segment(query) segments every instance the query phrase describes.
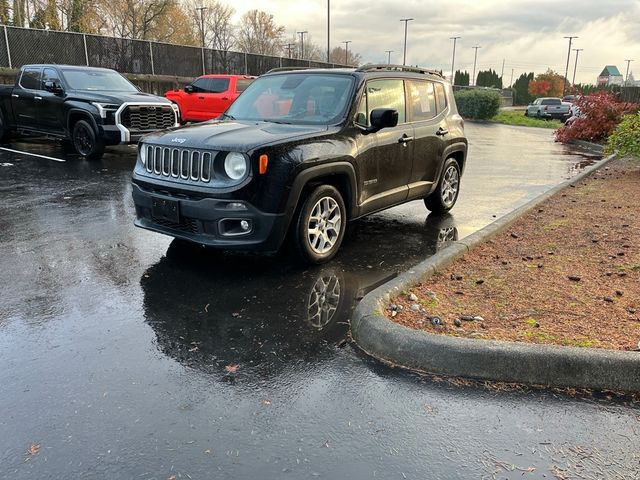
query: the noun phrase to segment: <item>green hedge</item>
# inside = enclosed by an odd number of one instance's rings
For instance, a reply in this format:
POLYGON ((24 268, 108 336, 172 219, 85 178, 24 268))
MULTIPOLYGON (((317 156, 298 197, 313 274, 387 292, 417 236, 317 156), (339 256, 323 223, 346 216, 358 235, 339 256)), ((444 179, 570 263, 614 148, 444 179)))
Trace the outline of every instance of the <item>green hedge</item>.
POLYGON ((474 119, 480 119, 484 120, 492 118, 498 113, 501 103, 500 95, 496 92, 483 90, 463 90, 455 92, 455 98, 460 115, 465 118, 474 119))
POLYGON ((624 156, 630 155, 640 159, 640 112, 624 116, 620 124, 618 124, 608 139, 605 149, 606 153, 612 153, 617 151, 619 155, 624 156))

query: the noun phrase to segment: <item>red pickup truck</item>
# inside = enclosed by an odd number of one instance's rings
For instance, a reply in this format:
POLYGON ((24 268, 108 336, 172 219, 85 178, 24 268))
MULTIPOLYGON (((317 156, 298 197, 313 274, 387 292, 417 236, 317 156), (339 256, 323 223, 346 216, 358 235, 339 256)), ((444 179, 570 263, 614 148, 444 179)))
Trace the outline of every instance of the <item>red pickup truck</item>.
POLYGON ((204 121, 219 117, 248 86, 257 77, 241 75, 211 74, 198 77, 192 83, 181 90, 172 90, 165 93, 165 97, 178 105, 182 122, 195 121, 204 121))

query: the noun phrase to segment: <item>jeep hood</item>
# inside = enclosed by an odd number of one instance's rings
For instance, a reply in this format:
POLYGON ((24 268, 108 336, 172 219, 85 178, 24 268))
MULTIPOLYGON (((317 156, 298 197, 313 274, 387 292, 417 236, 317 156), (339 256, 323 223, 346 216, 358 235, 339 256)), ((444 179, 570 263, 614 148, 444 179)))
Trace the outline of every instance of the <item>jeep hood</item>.
POLYGON ((153 133, 144 137, 143 142, 158 145, 191 148, 246 152, 265 145, 293 140, 302 137, 309 137, 327 132, 328 128, 326 125, 293 125, 268 122, 244 121, 219 121, 215 120, 203 123, 162 132, 153 133))

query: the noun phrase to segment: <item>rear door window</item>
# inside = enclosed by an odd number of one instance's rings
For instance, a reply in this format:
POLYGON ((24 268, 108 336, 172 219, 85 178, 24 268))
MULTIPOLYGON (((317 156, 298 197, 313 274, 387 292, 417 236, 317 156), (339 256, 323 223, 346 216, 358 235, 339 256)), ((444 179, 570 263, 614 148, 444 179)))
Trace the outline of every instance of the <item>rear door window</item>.
POLYGON ((25 68, 22 74, 20 82, 20 86, 25 89, 40 90, 41 88, 41 69, 37 68, 29 67, 30 68, 25 68))
POLYGON ((431 81, 409 80, 408 82, 409 102, 409 110, 411 113, 411 121, 420 121, 432 119, 436 116, 436 102, 434 85, 431 81))

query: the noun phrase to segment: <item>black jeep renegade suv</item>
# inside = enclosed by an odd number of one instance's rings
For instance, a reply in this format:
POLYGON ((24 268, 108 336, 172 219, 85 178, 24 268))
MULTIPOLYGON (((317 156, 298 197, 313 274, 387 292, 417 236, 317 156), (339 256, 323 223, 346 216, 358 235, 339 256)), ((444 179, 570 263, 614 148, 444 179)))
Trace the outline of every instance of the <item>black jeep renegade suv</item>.
POLYGON ((468 148, 461 118, 458 114, 451 87, 438 73, 422 69, 390 65, 368 65, 357 69, 277 69, 262 76, 250 85, 220 119, 193 126, 147 135, 142 139, 132 181, 137 226, 201 244, 226 249, 278 251, 288 233, 297 252, 309 263, 323 263, 335 255, 343 239, 347 221, 415 199, 423 199, 427 208, 435 212, 447 212, 456 203, 468 148))

